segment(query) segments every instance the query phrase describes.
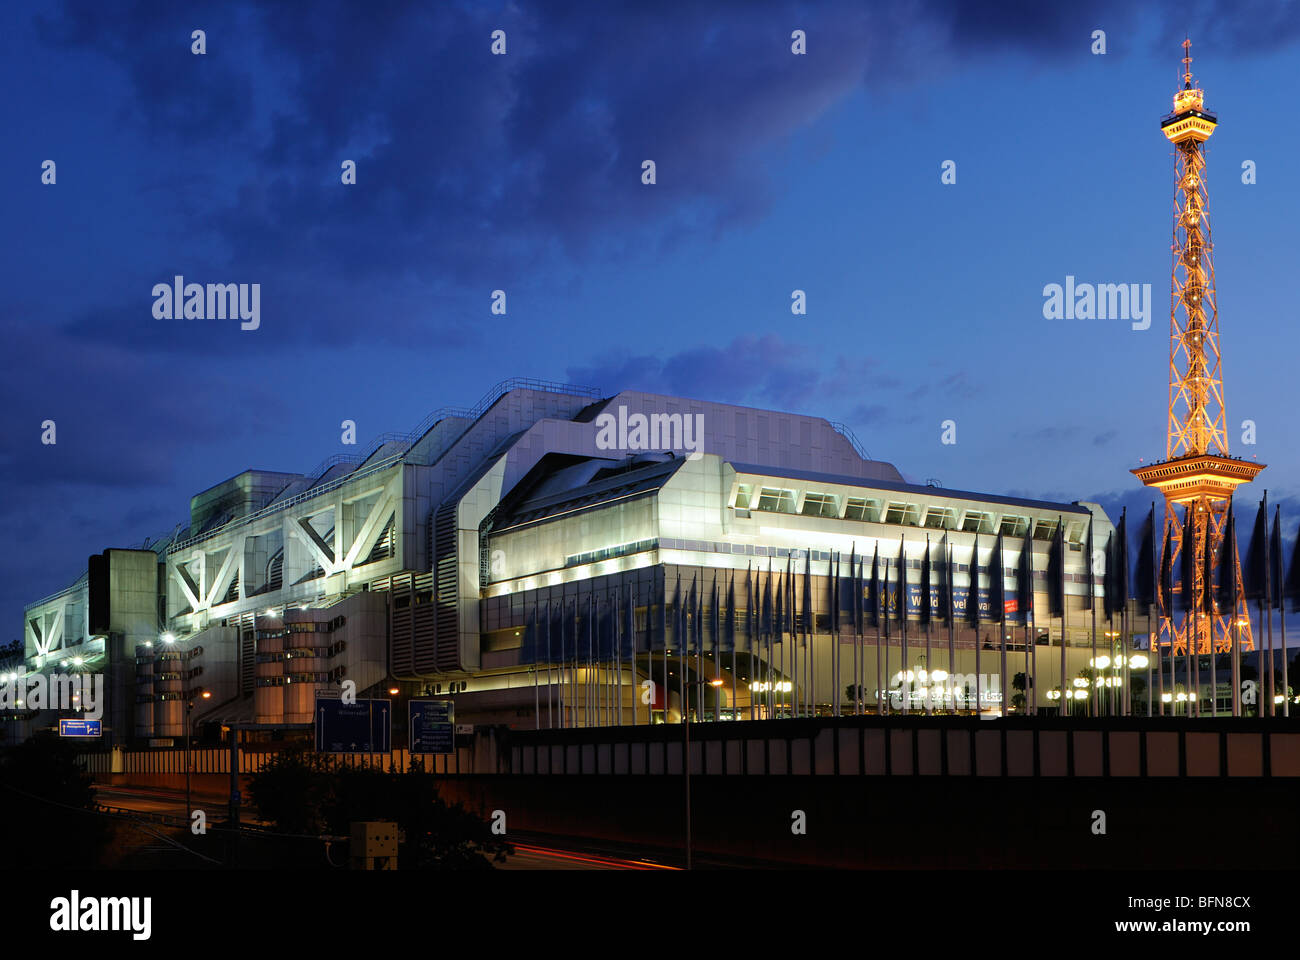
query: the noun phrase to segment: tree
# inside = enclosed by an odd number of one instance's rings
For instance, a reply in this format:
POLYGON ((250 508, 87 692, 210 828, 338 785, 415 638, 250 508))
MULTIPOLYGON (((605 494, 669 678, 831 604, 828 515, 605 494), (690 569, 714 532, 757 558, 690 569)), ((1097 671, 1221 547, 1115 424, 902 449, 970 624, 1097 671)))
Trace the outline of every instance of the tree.
POLYGON ((1011 706, 1017 710, 1024 711, 1026 706, 1027 700, 1025 692, 1026 690, 1026 675, 1023 671, 1014 674, 1011 683, 1013 690, 1018 691, 1011 697, 1011 706))
POLYGON ((97 861, 111 832, 108 820, 96 811, 94 779, 77 764, 77 749, 55 735, 43 731, 17 746, 6 749, 0 759, 0 844, 6 862, 16 867, 48 869, 84 867, 97 861), (48 829, 35 827, 39 824, 54 825, 48 829))
POLYGON ((279 831, 290 834, 349 835, 354 820, 394 820, 404 838, 399 848, 399 866, 415 869, 491 869, 493 863, 503 861, 512 848, 504 838, 493 834, 488 823, 458 803, 449 805, 438 794, 436 777, 415 760, 406 774, 390 774, 369 766, 334 769, 328 757, 299 749, 281 753, 250 781, 250 794, 262 817, 273 822, 279 831))

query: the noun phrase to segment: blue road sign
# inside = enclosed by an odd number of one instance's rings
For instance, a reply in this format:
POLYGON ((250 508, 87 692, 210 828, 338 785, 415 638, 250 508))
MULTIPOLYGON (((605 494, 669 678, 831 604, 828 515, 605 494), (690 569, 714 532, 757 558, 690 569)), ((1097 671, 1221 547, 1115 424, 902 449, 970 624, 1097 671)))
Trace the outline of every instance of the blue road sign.
POLYGON ((349 705, 338 699, 317 698, 315 706, 315 747, 318 752, 356 753, 389 752, 391 745, 391 701, 359 699, 349 705))
POLYGON ((100 737, 102 733, 102 720, 95 720, 59 719, 59 736, 64 737, 100 737))
POLYGON ((410 700, 409 705, 409 746, 411 754, 449 754, 454 752, 454 702, 450 700, 410 700))

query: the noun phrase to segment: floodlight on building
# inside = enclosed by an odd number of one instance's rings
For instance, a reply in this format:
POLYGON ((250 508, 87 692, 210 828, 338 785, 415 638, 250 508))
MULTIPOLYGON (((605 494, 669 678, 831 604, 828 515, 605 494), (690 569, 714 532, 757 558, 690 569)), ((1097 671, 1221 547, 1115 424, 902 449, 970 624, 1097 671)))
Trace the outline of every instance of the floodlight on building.
POLYGON ((710 685, 715 687, 719 687, 723 686, 724 682, 723 678, 715 678, 710 681, 710 685))
POLYGON ((162 634, 160 639, 167 644, 172 644, 175 642, 176 638, 174 634, 170 632, 167 632, 162 634))
POLYGON ((1135 654, 1130 659, 1129 663, 1132 668, 1140 669, 1146 667, 1149 662, 1147 656, 1140 654, 1135 654))

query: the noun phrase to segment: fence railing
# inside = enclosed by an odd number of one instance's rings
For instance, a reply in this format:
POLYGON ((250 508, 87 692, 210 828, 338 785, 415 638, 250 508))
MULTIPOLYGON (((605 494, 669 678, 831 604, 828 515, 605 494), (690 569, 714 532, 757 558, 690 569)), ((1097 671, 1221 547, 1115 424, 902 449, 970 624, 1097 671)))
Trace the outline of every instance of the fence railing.
MULTIPOLYGON (((684 775, 684 756, 688 756, 691 775, 787 775, 1094 778, 1300 778, 1300 730, 1287 722, 1255 719, 1181 722, 1170 719, 1080 719, 1046 723, 1023 720, 987 721, 963 717, 876 717, 872 716, 690 724, 688 754, 686 728, 681 724, 556 730, 512 730, 480 726, 471 740, 460 738, 454 754, 413 756, 403 748, 386 753, 326 755, 339 767, 371 766, 403 773, 419 760, 426 770, 442 775, 483 774, 684 775)), ((183 749, 121 752, 118 772, 128 774, 176 774, 185 772, 183 749)), ((190 752, 193 773, 230 773, 228 748, 201 748, 190 752)), ((258 773, 273 759, 274 752, 241 748, 240 773, 258 773)), ((114 773, 111 752, 83 753, 84 768, 93 775, 114 773)))

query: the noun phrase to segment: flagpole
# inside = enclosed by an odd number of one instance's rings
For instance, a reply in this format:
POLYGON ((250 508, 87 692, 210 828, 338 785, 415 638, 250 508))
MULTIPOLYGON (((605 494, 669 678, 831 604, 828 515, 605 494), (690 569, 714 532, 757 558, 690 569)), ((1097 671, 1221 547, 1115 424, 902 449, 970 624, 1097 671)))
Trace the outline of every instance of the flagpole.
POLYGON ((735 576, 734 568, 731 572, 728 600, 728 618, 732 665, 731 672, 731 709, 732 719, 738 721, 740 717, 738 708, 737 687, 737 649, 737 638, 734 582, 735 576))
POLYGON ((972 550, 972 558, 970 566, 970 586, 968 596, 968 604, 974 604, 974 630, 976 677, 976 709, 975 713, 977 717, 982 716, 982 681, 981 658, 982 643, 980 637, 978 590, 978 532, 972 550))
POLYGON ((948 680, 951 697, 951 708, 954 714, 957 709, 955 680, 957 673, 955 658, 955 610, 953 546, 950 537, 945 536, 945 547, 946 565, 945 572, 947 595, 948 647, 948 680))
MULTIPOLYGON (((777 609, 781 612, 775 617, 778 621, 776 633, 779 637, 780 658, 779 674, 783 679, 777 682, 783 685, 790 672, 787 662, 787 645, 785 633, 786 603, 786 594, 788 590, 788 580, 781 580, 776 592, 780 593, 777 609)), ((786 712, 785 690, 778 688, 776 692, 776 716, 780 717, 786 712)))
POLYGON ((1285 577, 1287 572, 1281 555, 1280 526, 1280 503, 1276 507, 1275 529, 1278 533, 1278 541, 1276 545, 1278 550, 1277 569, 1279 575, 1277 584, 1278 596, 1278 605, 1280 621, 1280 638, 1282 651, 1283 703, 1283 718, 1289 718, 1289 706, 1291 699, 1289 684, 1289 673, 1285 625, 1285 610, 1287 595, 1285 587, 1285 577))
MULTIPOLYGON (((880 620, 883 624, 883 663, 884 673, 880 675, 879 681, 882 685, 882 691, 885 691, 886 713, 890 712, 893 707, 888 691, 888 687, 884 685, 889 683, 888 673, 890 669, 890 654, 892 643, 892 639, 890 635, 890 619, 888 609, 888 599, 889 595, 888 584, 889 578, 888 573, 889 567, 887 557, 884 562, 884 575, 882 585, 883 602, 880 620)), ((880 662, 878 653, 878 667, 880 662)))
MULTIPOLYGON (((1210 649, 1210 718, 1214 719, 1218 718, 1218 650, 1214 648, 1214 594, 1212 581, 1206 575, 1205 582, 1205 619, 1209 621, 1210 649)), ((1209 575, 1212 551, 1210 547, 1210 523, 1214 523, 1212 516, 1206 515, 1205 522, 1205 572, 1209 575)))
MULTIPOLYGON (((1072 691, 1067 688, 1067 611, 1067 597, 1064 586, 1065 568, 1065 552, 1063 518, 1058 516, 1057 536, 1059 540, 1059 569, 1057 573, 1060 580, 1060 600, 1062 625, 1061 648, 1061 669, 1060 673, 1061 681, 1060 697, 1062 716, 1069 714, 1067 707, 1068 698, 1072 698, 1072 691)), ((1056 587, 1052 585, 1054 592, 1056 587)))
POLYGON ((858 574, 858 561, 856 557, 856 541, 855 541, 850 563, 851 594, 854 598, 853 619, 853 637, 854 641, 853 656, 853 701, 854 717, 861 714, 861 697, 859 664, 860 660, 860 645, 861 633, 859 621, 859 614, 861 606, 860 581, 858 574))
POLYGON ((904 689, 901 713, 906 716, 910 711, 911 685, 908 679, 909 668, 908 653, 907 618, 908 590, 904 536, 900 536, 900 553, 898 565, 898 586, 897 590, 900 625, 900 639, 901 677, 900 684, 904 689))
POLYGON ((771 617, 770 606, 771 560, 769 556, 769 569, 764 584, 764 595, 757 600, 758 623, 757 637, 764 674, 763 689, 760 690, 760 712, 766 718, 771 719, 770 696, 770 680, 772 653, 771 644, 771 617))
POLYGON ((882 669, 882 608, 881 585, 879 575, 879 542, 877 539, 873 561, 873 582, 872 587, 873 609, 876 631, 875 651, 876 655, 876 712, 879 717, 887 714, 887 699, 884 695, 884 673, 882 669))
POLYGON ((1233 717, 1241 717, 1240 688, 1240 618, 1234 601, 1232 614, 1233 644, 1231 667, 1233 692, 1232 703, 1233 717))
MULTIPOLYGON (((668 678, 668 661, 669 647, 665 637, 662 668, 663 689, 662 693, 663 703, 663 716, 665 725, 669 723, 670 689, 668 678)), ((676 613, 674 626, 676 628, 676 613)), ((674 633, 677 632, 675 628, 674 633)))
MULTIPOLYGON (((1163 717, 1165 713, 1164 688, 1164 666, 1162 660, 1162 651, 1158 633, 1153 635, 1152 627, 1154 604, 1148 604, 1147 617, 1149 643, 1151 647, 1156 669, 1156 674, 1159 690, 1159 715, 1163 717)), ((1148 678, 1150 679, 1150 660, 1149 662, 1148 678)), ((1150 712, 1150 698, 1148 706, 1150 712)))
POLYGON ((842 710, 843 692, 840 685, 842 681, 842 665, 840 629, 840 618, 842 614, 841 603, 841 559, 837 556, 835 563, 836 568, 832 595, 834 606, 832 613, 832 622, 834 629, 834 667, 835 679, 832 692, 834 709, 833 714, 837 718, 842 716, 842 710))
POLYGON ((1005 718, 1009 711, 1007 651, 1007 632, 1005 588, 1005 558, 1002 534, 999 533, 996 549, 998 550, 998 567, 997 574, 1001 582, 990 587, 990 595, 1000 600, 1000 662, 999 691, 1001 698, 1000 715, 1005 718))
POLYGON ((1025 635, 1024 665, 1025 669, 1025 690, 1027 714, 1031 716, 1037 716, 1036 652, 1033 557, 1032 528, 1026 534, 1023 548, 1028 552, 1025 561, 1027 573, 1027 585, 1023 601, 1026 605, 1023 612, 1025 635))
MULTIPOLYGON (((803 654, 804 669, 807 680, 806 693, 807 700, 805 712, 805 716, 815 716, 817 708, 815 687, 816 675, 814 668, 815 649, 812 640, 813 606, 811 584, 811 549, 806 555, 803 605, 804 609, 803 654)), ((832 716, 838 716, 838 697, 832 700, 832 716)), ((838 645, 838 631, 834 640, 838 645)))
POLYGON ((631 676, 632 708, 632 725, 635 729, 638 725, 638 705, 640 698, 640 685, 638 679, 638 671, 636 657, 636 624, 635 579, 628 587, 628 619, 627 623, 630 641, 629 662, 631 676))
POLYGON ((552 668, 553 655, 551 649, 551 622, 550 601, 548 598, 546 606, 547 659, 548 679, 547 687, 548 697, 548 729, 553 729, 554 725, 552 706, 552 693, 553 689, 552 668))
MULTIPOLYGON (((611 654, 612 667, 614 676, 608 680, 608 693, 610 700, 610 711, 615 726, 621 726, 622 712, 622 661, 621 652, 622 624, 621 620, 622 602, 621 584, 620 583, 614 597, 611 613, 612 623, 611 643, 614 645, 611 654)), ((609 596, 609 589, 607 585, 607 601, 609 596)))
POLYGON ((559 620, 560 624, 561 642, 560 656, 556 666, 557 681, 556 690, 556 703, 559 728, 564 730, 567 726, 567 713, 568 701, 566 685, 567 669, 566 651, 565 647, 567 603, 564 598, 564 588, 562 584, 561 592, 559 620))
POLYGON ((1196 538, 1195 533, 1195 518, 1193 512, 1190 526, 1192 535, 1190 543, 1184 536, 1183 550, 1192 552, 1190 563, 1192 576, 1188 579, 1192 582, 1184 584, 1184 591, 1190 592, 1190 605, 1192 630, 1187 639, 1187 649, 1189 653, 1189 662, 1188 679, 1195 692, 1195 700, 1189 698, 1189 716, 1199 717, 1201 696, 1199 681, 1199 614, 1200 599, 1195 592, 1195 577, 1198 565, 1194 550, 1196 538))
POLYGON ((931 601, 932 580, 931 565, 931 548, 929 534, 927 534, 926 541, 924 564, 925 574, 923 578, 923 585, 924 595, 921 599, 925 631, 925 667, 927 675, 924 687, 926 691, 925 702, 925 711, 928 717, 933 715, 932 676, 933 668, 931 652, 931 622, 933 613, 931 601))
POLYGON ((1159 668, 1158 645, 1151 643, 1151 608, 1148 604, 1147 613, 1147 630, 1148 638, 1147 643, 1148 649, 1146 695, 1147 693, 1146 718, 1153 717, 1153 695, 1152 676, 1153 660, 1158 673, 1159 668))
MULTIPOLYGON (((1122 716, 1131 717, 1131 651, 1129 645, 1131 641, 1131 623, 1130 618, 1131 604, 1126 597, 1124 608, 1121 612, 1121 648, 1124 652, 1123 688, 1121 702, 1122 716)), ((1123 561, 1127 564, 1127 556, 1123 561)))
MULTIPOLYGON (((1265 575, 1264 579, 1265 589, 1264 610, 1267 616, 1266 631, 1267 635, 1268 663, 1268 701, 1270 718, 1276 717, 1276 686, 1272 607, 1272 588, 1273 570, 1271 552, 1272 545, 1270 541, 1266 509, 1264 561, 1265 575)), ((1268 491, 1265 490, 1265 503, 1268 491)))
MULTIPOLYGON (((1169 567, 1168 576, 1169 581, 1166 596, 1164 613, 1168 620, 1170 644, 1169 675, 1170 715, 1177 716, 1176 683, 1176 640, 1174 624, 1175 608, 1173 597, 1173 563, 1171 555, 1167 561, 1169 567)), ((1170 553, 1172 548, 1171 531, 1171 523, 1177 523, 1177 513, 1173 511, 1173 518, 1166 517, 1166 539, 1165 546, 1166 554, 1170 553)), ((1165 587, 1162 568, 1162 591, 1165 587)), ((1164 627, 1164 617, 1160 626, 1164 627)))
POLYGON ((1092 695, 1089 699, 1089 715, 1096 716, 1100 714, 1101 700, 1101 691, 1097 675, 1097 614, 1095 600, 1093 545, 1093 519, 1090 515, 1085 560, 1087 575, 1086 581, 1087 597, 1087 606, 1091 613, 1091 641, 1092 661, 1090 665, 1092 677, 1092 695))
MULTIPOLYGON (((712 611, 710 619, 713 635, 715 680, 721 680, 721 635, 723 631, 720 605, 720 597, 717 586, 717 572, 715 569, 712 597, 712 611)), ((724 695, 721 684, 714 687, 717 693, 714 722, 720 722, 722 718, 722 704, 724 695)))

